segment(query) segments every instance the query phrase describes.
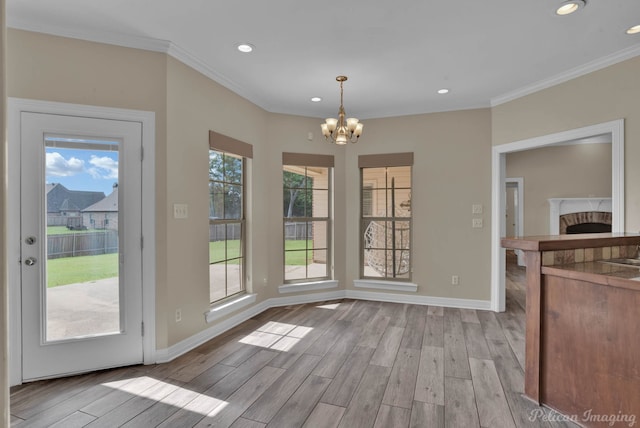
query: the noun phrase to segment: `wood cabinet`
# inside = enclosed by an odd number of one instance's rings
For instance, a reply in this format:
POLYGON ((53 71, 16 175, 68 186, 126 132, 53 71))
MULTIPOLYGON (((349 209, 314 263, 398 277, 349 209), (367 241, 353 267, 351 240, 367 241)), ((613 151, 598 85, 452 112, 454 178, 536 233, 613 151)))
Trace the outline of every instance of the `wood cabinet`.
POLYGON ((587 427, 611 426, 612 417, 620 420, 612 426, 628 426, 622 422, 640 421, 640 269, 612 264, 602 260, 594 260, 544 266, 543 259, 559 259, 546 257, 545 252, 587 249, 609 249, 595 254, 608 254, 625 252, 624 257, 637 256, 637 247, 640 243, 640 235, 595 234, 503 239, 503 247, 524 250, 526 263, 526 320, 525 395, 536 402, 554 409, 587 427))

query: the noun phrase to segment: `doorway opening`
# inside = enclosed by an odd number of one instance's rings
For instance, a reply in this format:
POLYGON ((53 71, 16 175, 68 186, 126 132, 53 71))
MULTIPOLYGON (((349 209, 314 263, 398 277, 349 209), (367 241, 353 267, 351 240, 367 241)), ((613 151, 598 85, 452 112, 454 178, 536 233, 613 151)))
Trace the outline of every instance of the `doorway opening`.
POLYGON ((500 312, 505 311, 505 251, 501 246, 500 241, 506 231, 505 220, 506 192, 504 191, 506 184, 506 155, 510 153, 549 146, 608 135, 611 141, 612 185, 611 193, 612 199, 612 232, 624 232, 624 119, 528 139, 493 147, 492 158, 492 243, 491 306, 492 310, 500 312))

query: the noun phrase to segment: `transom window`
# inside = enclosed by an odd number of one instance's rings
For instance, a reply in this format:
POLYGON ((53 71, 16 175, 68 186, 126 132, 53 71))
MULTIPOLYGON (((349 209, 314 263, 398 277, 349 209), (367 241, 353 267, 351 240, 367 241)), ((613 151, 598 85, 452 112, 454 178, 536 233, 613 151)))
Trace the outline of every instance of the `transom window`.
POLYGON ((412 219, 411 204, 412 179, 411 181, 413 157, 412 153, 402 153, 383 155, 366 155, 358 157, 361 174, 361 211, 360 277, 364 278, 400 280, 410 281, 412 271, 411 242, 412 219))
POLYGON ((332 193, 331 189, 333 160, 333 156, 283 153, 283 188, 284 282, 288 283, 331 278, 331 213, 332 193))

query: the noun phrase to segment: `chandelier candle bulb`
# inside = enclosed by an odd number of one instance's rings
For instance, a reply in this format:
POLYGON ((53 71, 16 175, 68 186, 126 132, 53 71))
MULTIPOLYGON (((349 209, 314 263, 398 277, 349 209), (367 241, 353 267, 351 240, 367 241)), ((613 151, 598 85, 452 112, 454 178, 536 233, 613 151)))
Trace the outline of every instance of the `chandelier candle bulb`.
POLYGON ((359 121, 357 118, 348 118, 347 121, 347 127, 349 131, 350 132, 354 132, 356 128, 359 121))

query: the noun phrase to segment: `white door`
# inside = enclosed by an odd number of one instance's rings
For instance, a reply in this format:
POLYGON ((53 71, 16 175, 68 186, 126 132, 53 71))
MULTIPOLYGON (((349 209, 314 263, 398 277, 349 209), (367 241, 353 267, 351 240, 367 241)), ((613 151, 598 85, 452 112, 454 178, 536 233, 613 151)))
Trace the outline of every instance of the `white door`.
POLYGON ((20 208, 22 319, 22 358, 23 380, 31 380, 143 362, 142 324, 141 196, 141 163, 142 123, 37 113, 21 112, 20 208))

